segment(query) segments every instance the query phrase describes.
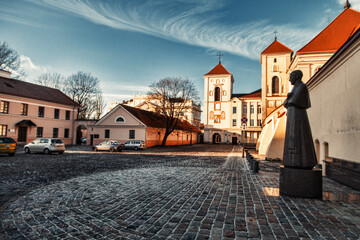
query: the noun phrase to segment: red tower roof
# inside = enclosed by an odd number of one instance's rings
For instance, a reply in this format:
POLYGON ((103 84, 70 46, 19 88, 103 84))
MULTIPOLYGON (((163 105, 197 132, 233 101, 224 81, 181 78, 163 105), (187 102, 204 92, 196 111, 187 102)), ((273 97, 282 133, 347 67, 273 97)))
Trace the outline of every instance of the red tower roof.
POLYGON ((293 53, 293 50, 289 48, 283 44, 276 40, 272 43, 272 44, 267 47, 261 54, 281 53, 293 53))
POLYGON ((360 12, 357 11, 350 8, 347 8, 337 17, 324 29, 314 38, 296 53, 328 52, 329 51, 337 51, 348 39, 352 34, 354 30, 360 23, 360 12))
POLYGON ((225 74, 230 74, 231 76, 231 73, 227 71, 223 65, 222 64, 218 64, 218 65, 214 67, 211 71, 204 75, 210 75, 225 74))

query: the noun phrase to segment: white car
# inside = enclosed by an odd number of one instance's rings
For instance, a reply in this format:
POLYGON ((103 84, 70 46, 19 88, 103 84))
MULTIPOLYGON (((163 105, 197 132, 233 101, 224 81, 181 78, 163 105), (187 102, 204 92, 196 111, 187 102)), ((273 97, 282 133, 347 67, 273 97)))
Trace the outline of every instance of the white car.
POLYGON ((145 148, 146 147, 144 141, 140 140, 130 140, 124 143, 124 148, 127 149, 132 149, 137 150, 141 149, 141 150, 145 148))
POLYGON ((61 139, 51 138, 39 138, 35 140, 24 146, 24 149, 25 153, 42 152, 46 154, 49 154, 54 152, 58 152, 60 154, 64 153, 65 149, 65 145, 63 141, 61 139))

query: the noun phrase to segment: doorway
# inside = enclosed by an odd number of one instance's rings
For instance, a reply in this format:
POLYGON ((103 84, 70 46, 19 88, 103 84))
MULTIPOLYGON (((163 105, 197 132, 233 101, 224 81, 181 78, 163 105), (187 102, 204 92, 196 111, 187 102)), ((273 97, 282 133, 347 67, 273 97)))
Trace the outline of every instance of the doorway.
POLYGON ((18 142, 26 142, 27 138, 27 127, 19 126, 18 129, 18 142))
POLYGON ((221 143, 221 135, 219 133, 215 133, 213 136, 213 144, 221 143))
POLYGON ((237 145, 237 137, 232 137, 232 145, 237 145))

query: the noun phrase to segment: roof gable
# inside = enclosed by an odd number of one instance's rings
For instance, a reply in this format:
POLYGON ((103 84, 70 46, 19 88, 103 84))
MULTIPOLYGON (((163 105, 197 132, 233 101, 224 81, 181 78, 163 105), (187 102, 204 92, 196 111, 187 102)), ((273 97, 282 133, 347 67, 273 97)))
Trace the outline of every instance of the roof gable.
MULTIPOLYGON (((166 128, 166 118, 165 116, 158 113, 144 110, 137 108, 136 108, 121 104, 121 106, 125 109, 137 119, 140 121, 148 127, 159 128, 166 128)), ((186 121, 180 121, 178 124, 177 130, 189 131, 196 132, 200 132, 200 130, 193 126, 191 126, 191 124, 186 121)))
POLYGON ((324 52, 331 51, 337 51, 347 40, 353 33, 355 28, 359 25, 360 21, 360 12, 357 11, 350 8, 347 8, 338 16, 324 29, 315 37, 313 39, 297 52, 298 53, 324 52))
POLYGON ((250 93, 236 94, 232 94, 231 98, 260 98, 261 100, 262 93, 262 89, 259 89, 255 91, 250 93))
POLYGON ((13 79, 4 78, 0 77, 0 94, 4 94, 21 97, 49 102, 78 107, 80 105, 74 101, 62 92, 60 90, 31 83, 13 79))
POLYGON ((228 74, 232 75, 231 73, 227 71, 223 65, 219 63, 218 65, 214 67, 211 71, 204 75, 213 75, 224 74, 228 74))
POLYGON ((293 50, 289 48, 280 42, 276 40, 274 40, 274 42, 267 47, 261 54, 281 53, 293 53, 293 50))

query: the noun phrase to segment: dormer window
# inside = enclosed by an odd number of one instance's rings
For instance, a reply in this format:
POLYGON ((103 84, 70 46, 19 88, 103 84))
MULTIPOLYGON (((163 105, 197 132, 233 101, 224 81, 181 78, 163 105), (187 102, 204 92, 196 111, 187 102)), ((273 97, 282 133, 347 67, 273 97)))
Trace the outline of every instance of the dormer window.
POLYGON ((115 122, 120 123, 124 123, 125 122, 125 118, 121 116, 117 117, 115 122))

